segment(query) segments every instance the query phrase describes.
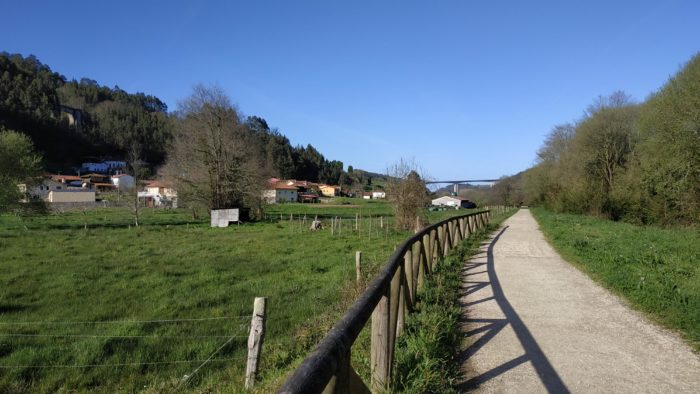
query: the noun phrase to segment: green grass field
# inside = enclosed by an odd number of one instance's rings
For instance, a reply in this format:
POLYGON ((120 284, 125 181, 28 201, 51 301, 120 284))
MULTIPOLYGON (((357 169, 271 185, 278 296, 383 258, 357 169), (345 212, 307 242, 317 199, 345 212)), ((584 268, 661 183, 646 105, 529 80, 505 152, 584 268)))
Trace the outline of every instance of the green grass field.
MULTIPOLYGON (((131 226, 133 219, 128 209, 98 209, 32 217, 0 216, 0 358, 0 392, 52 392, 64 390, 169 392, 220 346, 230 340, 205 367, 183 385, 189 389, 239 392, 244 378, 246 338, 254 296, 268 296, 268 328, 261 366, 262 391, 274 386, 326 332, 357 294, 354 284, 354 251, 363 250, 364 272, 368 280, 407 234, 379 227, 380 220, 390 221, 391 208, 384 202, 361 202, 336 206, 288 204, 270 208, 267 220, 223 229, 208 228, 208 219, 192 220, 190 212, 182 210, 142 210, 139 228, 131 226), (311 218, 303 223, 299 214, 317 214, 330 226, 330 216, 343 216, 345 220, 332 236, 328 228, 318 232, 307 231, 311 218), (354 230, 354 212, 363 212, 358 231, 354 230), (183 319, 209 319, 162 322, 183 319)), ((431 213, 431 221, 465 211, 431 213)))
POLYGON ((666 326, 680 331, 696 350, 700 350, 700 232, 696 229, 643 227, 584 216, 553 213, 543 209, 533 209, 532 211, 546 236, 563 256, 604 286, 626 299, 636 308, 647 313, 653 319, 666 326))

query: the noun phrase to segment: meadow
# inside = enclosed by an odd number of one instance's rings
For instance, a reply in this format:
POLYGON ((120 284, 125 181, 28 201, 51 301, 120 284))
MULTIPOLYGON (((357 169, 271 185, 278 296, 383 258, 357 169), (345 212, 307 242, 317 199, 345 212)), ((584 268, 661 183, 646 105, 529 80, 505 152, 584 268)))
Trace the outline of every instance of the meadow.
POLYGON ((700 232, 695 228, 664 228, 649 226, 639 226, 579 215, 557 214, 540 208, 531 210, 547 238, 564 257, 605 287, 624 298, 635 308, 644 312, 654 320, 665 326, 679 331, 696 350, 700 350, 700 232))
MULTIPOLYGON (((354 258, 356 249, 363 251, 363 272, 367 281, 407 234, 378 226, 380 221, 390 221, 391 209, 386 203, 359 201, 339 206, 287 204, 271 208, 267 220, 221 229, 209 228, 207 219, 193 220, 188 210, 142 210, 139 227, 133 227, 129 209, 95 209, 30 217, 0 216, 0 365, 0 392, 51 392, 69 390, 107 392, 171 392, 174 388, 239 392, 244 378, 247 333, 254 296, 268 296, 268 322, 261 367, 262 391, 279 381, 315 344, 361 290, 355 285, 354 258), (327 229, 311 232, 298 213, 322 217, 327 229), (329 217, 342 216, 348 219, 331 234, 329 217), (187 380, 182 380, 218 349, 212 360, 187 380), (361 211, 364 217, 355 229, 350 218, 361 211)), ((437 218, 465 211, 430 213, 437 218)))

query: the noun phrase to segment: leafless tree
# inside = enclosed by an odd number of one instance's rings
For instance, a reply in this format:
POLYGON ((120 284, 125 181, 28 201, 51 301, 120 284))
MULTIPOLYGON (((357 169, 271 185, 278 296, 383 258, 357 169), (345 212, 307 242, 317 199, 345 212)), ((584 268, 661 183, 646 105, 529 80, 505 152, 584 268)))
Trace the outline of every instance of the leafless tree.
MULTIPOLYGON (((134 224, 137 228, 139 225, 139 218, 140 208, 138 196, 138 181, 144 177, 147 170, 141 158, 141 150, 138 144, 133 144, 130 148, 127 154, 127 163, 134 180, 134 184, 131 189, 127 190, 126 196, 130 205, 131 205, 134 218, 134 224)), ((119 189, 117 192, 122 193, 119 189)))
POLYGON ((405 230, 411 230, 415 228, 416 222, 416 218, 420 216, 425 206, 429 203, 428 192, 419 165, 413 161, 409 161, 402 159, 390 167, 387 172, 388 177, 387 188, 387 197, 392 204, 395 212, 395 225, 398 229, 405 230))
POLYGON ((250 146, 253 143, 242 122, 238 112, 220 87, 197 85, 190 96, 180 103, 173 140, 169 148, 165 172, 175 183, 180 199, 191 205, 203 206, 209 209, 236 208, 258 208, 261 201, 263 178, 261 174, 259 159, 252 153, 257 151, 250 146))

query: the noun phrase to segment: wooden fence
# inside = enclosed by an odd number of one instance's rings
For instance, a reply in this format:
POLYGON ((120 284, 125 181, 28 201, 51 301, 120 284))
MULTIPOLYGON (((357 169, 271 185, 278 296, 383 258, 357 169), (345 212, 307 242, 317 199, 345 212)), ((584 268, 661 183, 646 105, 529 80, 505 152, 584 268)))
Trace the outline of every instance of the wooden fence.
POLYGON ((406 314, 413 309, 417 292, 424 284, 426 277, 430 276, 438 261, 461 241, 487 225, 492 211, 484 211, 453 217, 419 230, 400 245, 354 304, 326 335, 317 347, 289 377, 278 392, 283 393, 366 393, 386 390, 390 381, 396 338, 402 333, 406 314), (369 386, 360 378, 351 365, 351 346, 371 317, 371 381, 369 386))

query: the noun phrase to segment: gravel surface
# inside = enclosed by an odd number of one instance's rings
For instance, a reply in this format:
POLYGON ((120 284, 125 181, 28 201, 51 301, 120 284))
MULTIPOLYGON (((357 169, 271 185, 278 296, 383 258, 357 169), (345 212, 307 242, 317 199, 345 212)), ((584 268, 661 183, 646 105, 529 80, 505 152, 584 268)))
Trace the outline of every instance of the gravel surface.
POLYGON ((458 387, 463 391, 528 393, 541 392, 620 393, 700 393, 700 357, 675 333, 657 326, 562 259, 548 244, 529 211, 524 208, 507 220, 499 231, 482 247, 482 251, 467 262, 463 271, 463 291, 462 295, 464 343, 460 353, 462 364, 463 380, 458 387))

